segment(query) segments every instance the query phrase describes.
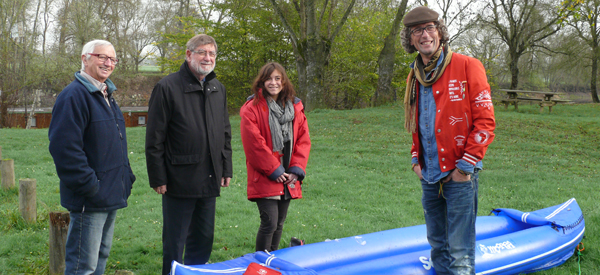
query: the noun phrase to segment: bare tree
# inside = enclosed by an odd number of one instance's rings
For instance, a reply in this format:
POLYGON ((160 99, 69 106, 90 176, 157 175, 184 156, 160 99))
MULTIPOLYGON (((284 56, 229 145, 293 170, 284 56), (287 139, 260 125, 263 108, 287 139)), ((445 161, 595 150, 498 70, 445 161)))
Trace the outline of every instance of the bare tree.
POLYGON ((115 38, 116 46, 119 56, 123 61, 119 66, 124 68, 125 70, 137 73, 139 70, 139 66, 150 54, 143 49, 157 39, 158 35, 152 24, 147 24, 151 19, 151 7, 148 7, 142 0, 131 0, 129 1, 123 1, 117 6, 113 7, 113 13, 118 15, 119 20, 115 24, 116 33, 115 38))
POLYGON ((28 51, 27 43, 29 32, 26 23, 26 12, 30 2, 29 0, 0 0, 0 40, 0 127, 8 127, 8 108, 13 106, 17 103, 19 92, 23 90, 26 85, 26 72, 29 58, 27 57, 28 51))
POLYGON ((307 110, 311 110, 319 105, 319 95, 323 88, 323 71, 331 54, 331 48, 336 37, 344 25, 356 1, 350 0, 341 16, 336 20, 334 16, 338 5, 338 0, 324 0, 321 7, 316 6, 318 5, 317 0, 292 0, 295 9, 300 19, 299 26, 292 27, 288 18, 281 7, 282 2, 278 4, 277 0, 270 0, 275 12, 279 17, 285 29, 290 37, 295 55, 299 81, 299 93, 306 96, 306 106, 307 110))
POLYGON ((498 84, 506 81, 508 71, 505 65, 504 58, 507 48, 498 35, 495 34, 491 27, 484 25, 476 28, 470 28, 454 41, 453 46, 460 49, 463 53, 476 58, 481 61, 487 71, 488 81, 492 87, 497 86, 498 84))
POLYGON ((214 21, 218 25, 221 23, 225 16, 225 14, 222 10, 217 8, 221 1, 217 0, 210 0, 206 4, 204 0, 196 0, 197 2, 198 15, 205 21, 214 21))
POLYGON ((569 15, 571 10, 577 1, 568 0, 558 3, 554 0, 542 1, 544 0, 488 0, 487 4, 482 10, 478 17, 479 21, 490 26, 500 37, 504 43, 508 46, 509 64, 511 75, 511 89, 517 89, 519 82, 519 60, 524 53, 537 47, 543 47, 540 42, 555 34, 561 27, 560 23, 565 17, 569 15))
POLYGON ((51 11, 53 7, 54 0, 43 0, 43 10, 41 21, 42 19, 42 29, 41 33, 42 39, 41 43, 42 49, 42 56, 46 56, 46 46, 48 38, 48 32, 51 26, 51 24, 52 16, 51 11))
POLYGON ((63 0, 62 7, 59 13, 59 50, 61 53, 72 54, 82 47, 86 43, 91 40, 106 38, 106 21, 110 22, 111 18, 105 18, 106 12, 107 0, 102 1, 90 0, 63 0))
POLYGON ((590 48, 590 54, 585 54, 579 58, 587 58, 591 59, 591 71, 590 84, 592 101, 595 103, 600 103, 597 88, 598 66, 600 58, 600 25, 600 0, 588 0, 580 5, 579 16, 568 22, 575 30, 580 39, 586 43, 590 48))
POLYGON ((57 20, 58 18, 58 24, 57 28, 59 29, 58 34, 58 39, 57 37, 58 43, 57 48, 59 54, 64 54, 66 51, 66 45, 68 38, 67 39, 68 33, 67 35, 68 29, 68 18, 70 10, 70 7, 72 0, 61 0, 60 7, 58 11, 57 20))
POLYGON ((435 0, 436 5, 441 9, 441 17, 447 27, 451 30, 451 34, 449 42, 451 43, 455 40, 470 28, 476 15, 474 6, 477 4, 478 0, 435 0))
MULTIPOLYGON (((152 18, 149 25, 152 25, 153 31, 160 36, 177 32, 179 25, 174 23, 177 18, 177 4, 169 0, 160 0, 154 2, 152 6, 151 18, 152 18)), ((153 45, 156 49, 152 53, 153 55, 157 55, 158 59, 162 60, 166 60, 173 47, 177 47, 174 43, 170 43, 163 40, 156 39, 153 45)), ((161 64, 160 72, 165 72, 166 68, 165 64, 161 64)))

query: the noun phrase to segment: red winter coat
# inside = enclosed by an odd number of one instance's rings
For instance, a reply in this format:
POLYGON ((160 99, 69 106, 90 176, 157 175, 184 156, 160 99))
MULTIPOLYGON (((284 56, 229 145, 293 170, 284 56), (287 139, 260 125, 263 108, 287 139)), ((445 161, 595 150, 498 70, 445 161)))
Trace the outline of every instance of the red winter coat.
MULTIPOLYGON (((444 172, 454 169, 457 162, 462 159, 473 165, 482 160, 489 145, 494 140, 495 119, 490 90, 484 67, 479 60, 459 54, 453 53, 451 61, 440 78, 433 84, 432 89, 436 105, 435 134, 438 147, 440 170, 444 172)), ((412 157, 417 157, 422 167, 420 140, 417 126, 417 133, 413 133, 413 144, 411 149, 412 157)))
POLYGON ((293 138, 291 160, 286 172, 281 163, 279 153, 273 151, 271 134, 269 124, 269 109, 266 101, 262 96, 256 105, 252 96, 243 106, 240 111, 241 122, 240 126, 241 130, 241 137, 246 157, 247 175, 248 184, 247 191, 248 199, 264 198, 273 196, 284 195, 284 184, 274 181, 285 172, 298 175, 298 184, 302 184, 309 155, 311 145, 308 126, 303 105, 300 99, 296 98, 294 104, 295 116, 293 122, 293 138))

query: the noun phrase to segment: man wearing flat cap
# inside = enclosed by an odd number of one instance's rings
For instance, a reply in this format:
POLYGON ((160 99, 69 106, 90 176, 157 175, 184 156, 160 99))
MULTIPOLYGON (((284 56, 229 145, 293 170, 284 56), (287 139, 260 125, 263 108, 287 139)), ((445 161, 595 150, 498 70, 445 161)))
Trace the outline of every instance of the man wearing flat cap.
POLYGON ((425 6, 414 8, 403 19, 404 28, 401 33, 403 47, 407 53, 418 52, 408 77, 404 102, 405 112, 405 128, 412 136, 412 169, 419 178, 422 186, 422 203, 426 223, 428 240, 432 248, 430 261, 437 274, 475 274, 475 223, 477 212, 477 204, 479 172, 482 168, 482 160, 488 147, 494 138, 495 120, 489 85, 484 68, 481 62, 474 58, 452 52, 448 46, 449 37, 447 28, 436 12, 425 6))

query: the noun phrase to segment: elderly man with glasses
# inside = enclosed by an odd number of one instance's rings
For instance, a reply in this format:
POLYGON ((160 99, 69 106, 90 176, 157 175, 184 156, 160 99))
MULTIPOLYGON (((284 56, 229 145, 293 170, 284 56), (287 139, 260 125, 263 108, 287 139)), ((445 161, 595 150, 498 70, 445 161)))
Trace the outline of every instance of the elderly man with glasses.
POLYGON ((117 210, 126 207, 135 177, 129 164, 124 117, 113 96, 116 87, 109 78, 118 62, 114 47, 110 42, 102 40, 93 40, 84 45, 81 56, 82 67, 80 71, 75 73, 75 80, 58 95, 52 111, 52 119, 49 128, 50 152, 54 160, 60 183, 60 191, 61 205, 70 211, 70 222, 67 236, 65 274, 104 274, 106 263, 111 247, 117 210))
POLYGON ((405 110, 405 128, 412 134, 413 142, 411 150, 413 170, 420 180, 422 191, 422 205, 424 209, 428 240, 431 246, 431 261, 437 274, 475 274, 475 222, 476 218, 479 175, 486 150, 494 138, 495 120, 489 85, 483 65, 477 59, 452 52, 449 47, 448 31, 442 20, 438 18, 438 13, 422 5, 410 11, 403 20, 405 26, 401 34, 403 47, 407 53, 418 52, 408 77, 404 102, 405 110))
POLYGON ((149 183, 156 193, 162 195, 163 225, 163 265, 162 274, 169 274, 172 261, 183 262, 188 265, 198 265, 207 263, 211 254, 214 236, 216 197, 220 196, 220 188, 229 186, 232 175, 232 163, 231 130, 227 108, 226 88, 218 81, 214 72, 217 53, 217 44, 211 36, 200 34, 187 41, 185 59, 178 71, 167 76, 158 82, 154 88, 149 103, 148 122, 146 132, 146 157, 149 183))

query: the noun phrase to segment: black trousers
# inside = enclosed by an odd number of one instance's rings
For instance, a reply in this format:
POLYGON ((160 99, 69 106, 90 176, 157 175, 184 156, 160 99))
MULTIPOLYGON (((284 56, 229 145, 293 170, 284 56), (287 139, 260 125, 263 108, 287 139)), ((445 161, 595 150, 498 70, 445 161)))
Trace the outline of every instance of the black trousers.
POLYGON ((196 199, 171 197, 167 195, 162 195, 163 217, 163 267, 162 274, 165 275, 169 274, 173 260, 189 265, 198 265, 207 263, 211 254, 214 237, 215 213, 216 197, 196 199), (184 249, 185 247, 185 257, 183 257, 184 249))
POLYGON ((282 234, 283 227, 287 214, 289 205, 291 200, 256 199, 256 202, 259 210, 261 222, 256 239, 256 251, 274 251, 278 249, 282 234))

